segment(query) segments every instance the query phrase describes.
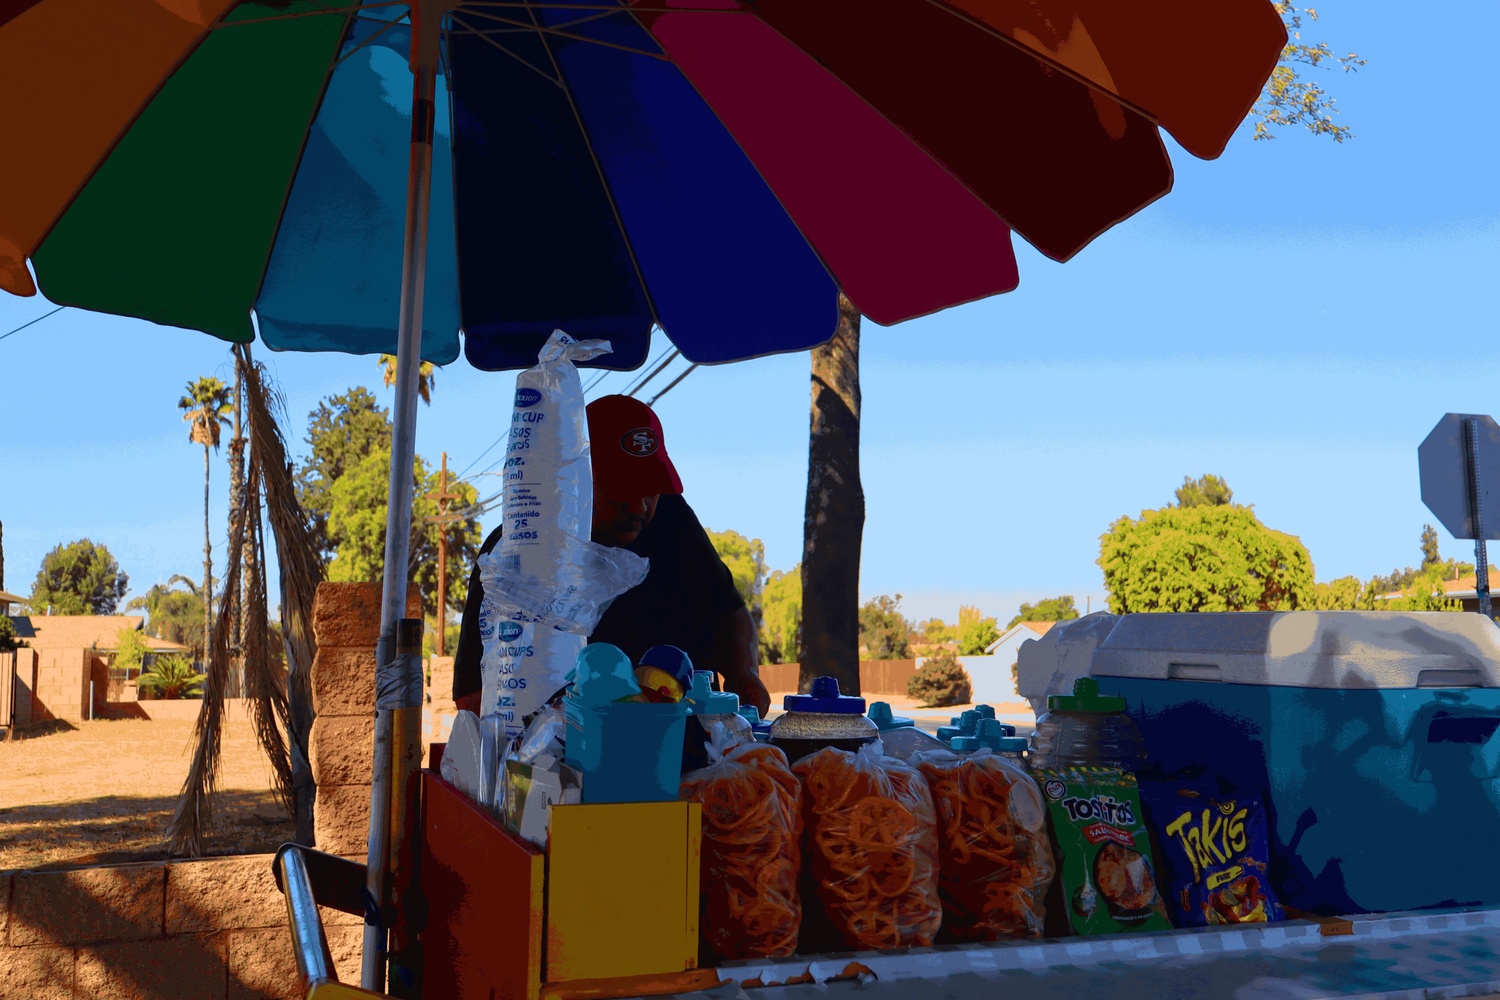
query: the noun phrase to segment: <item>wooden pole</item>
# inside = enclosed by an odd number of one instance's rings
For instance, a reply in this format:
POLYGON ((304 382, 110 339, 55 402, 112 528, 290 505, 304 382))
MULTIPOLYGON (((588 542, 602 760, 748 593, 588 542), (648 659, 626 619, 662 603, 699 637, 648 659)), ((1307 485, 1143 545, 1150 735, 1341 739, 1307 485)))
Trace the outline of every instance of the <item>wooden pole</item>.
POLYGON ((447 555, 446 534, 449 525, 463 518, 450 513, 449 505, 452 500, 459 498, 459 494, 448 492, 446 458, 447 453, 443 451, 438 492, 426 494, 425 498, 437 502, 439 509, 438 515, 426 517, 426 521, 437 524, 439 528, 438 549, 437 633, 435 637, 435 656, 446 656, 445 643, 447 596, 447 555))

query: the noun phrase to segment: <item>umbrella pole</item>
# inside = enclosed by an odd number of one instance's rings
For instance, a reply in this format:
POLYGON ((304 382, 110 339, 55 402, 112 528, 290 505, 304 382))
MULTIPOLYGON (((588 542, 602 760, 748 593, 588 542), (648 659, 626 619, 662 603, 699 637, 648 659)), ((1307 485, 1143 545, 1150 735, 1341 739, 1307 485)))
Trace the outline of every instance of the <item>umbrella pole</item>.
MULTIPOLYGON (((433 148, 432 150, 441 7, 435 0, 417 0, 411 4, 413 103, 396 376, 396 395, 388 499, 379 647, 377 651, 377 698, 367 863, 367 907, 374 902, 378 923, 367 912, 360 983, 364 989, 383 993, 386 987, 387 926, 403 924, 392 904, 393 884, 410 864, 409 836, 414 832, 415 775, 420 763, 421 651, 398 650, 396 641, 397 623, 405 617, 413 494, 413 466, 433 148), (414 693, 409 674, 415 666, 414 693)), ((395 983, 402 995, 410 995, 414 983, 395 983)), ((397 935, 398 954, 408 944, 397 935)))

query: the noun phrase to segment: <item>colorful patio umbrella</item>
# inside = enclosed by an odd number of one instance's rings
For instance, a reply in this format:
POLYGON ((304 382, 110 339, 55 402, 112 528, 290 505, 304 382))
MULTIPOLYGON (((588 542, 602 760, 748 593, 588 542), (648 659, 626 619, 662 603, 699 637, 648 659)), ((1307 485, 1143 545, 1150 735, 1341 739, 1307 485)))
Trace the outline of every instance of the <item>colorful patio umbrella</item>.
MULTIPOLYGON (((460 354, 483 370, 527 367, 552 328, 613 342, 597 366, 632 370, 645 360, 652 328, 660 328, 688 360, 707 364, 813 347, 833 335, 840 288, 862 313, 885 325, 1016 287, 1011 230, 1058 261, 1169 190, 1172 171, 1158 126, 1198 157, 1216 157, 1253 104, 1287 37, 1268 0, 1222 0, 1166 11, 1108 0, 431 0, 342 3, 337 0, 0 0, 0 92, 7 99, 0 153, 0 289, 22 296, 41 290, 56 303, 152 320, 282 350, 398 354, 398 373, 382 624, 388 637, 404 605, 418 357, 444 365, 460 354)), ((378 807, 372 820, 371 886, 379 894, 385 862, 378 807)))

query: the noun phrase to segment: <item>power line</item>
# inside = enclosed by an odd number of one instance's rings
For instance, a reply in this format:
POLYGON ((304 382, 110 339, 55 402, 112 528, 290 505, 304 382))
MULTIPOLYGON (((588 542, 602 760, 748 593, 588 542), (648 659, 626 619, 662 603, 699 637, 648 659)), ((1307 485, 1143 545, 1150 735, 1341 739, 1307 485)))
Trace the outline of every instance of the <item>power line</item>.
POLYGON ((625 395, 633 397, 653 379, 663 371, 679 356, 680 352, 674 348, 668 352, 667 356, 653 369, 644 375, 628 389, 625 395))
POLYGON ((0 336, 0 341, 8 337, 63 310, 67 306, 59 306, 48 312, 0 336))
POLYGON ((663 397, 695 370, 700 365, 697 363, 693 363, 675 379, 648 401, 647 406, 653 406, 656 401, 663 397))

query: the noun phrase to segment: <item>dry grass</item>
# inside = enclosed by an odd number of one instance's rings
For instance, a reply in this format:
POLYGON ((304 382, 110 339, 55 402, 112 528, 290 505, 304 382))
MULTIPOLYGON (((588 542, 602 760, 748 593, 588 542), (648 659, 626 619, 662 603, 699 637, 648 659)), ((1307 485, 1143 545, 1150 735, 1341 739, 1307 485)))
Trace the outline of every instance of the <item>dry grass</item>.
MULTIPOLYGON (((162 859, 167 826, 191 761, 193 722, 173 720, 100 720, 71 726, 53 724, 0 743, 0 870, 162 859)), ((274 795, 272 771, 246 714, 236 712, 226 718, 219 790, 215 800, 216 825, 204 844, 205 855, 225 855, 271 851, 293 837, 293 826, 274 795)))

